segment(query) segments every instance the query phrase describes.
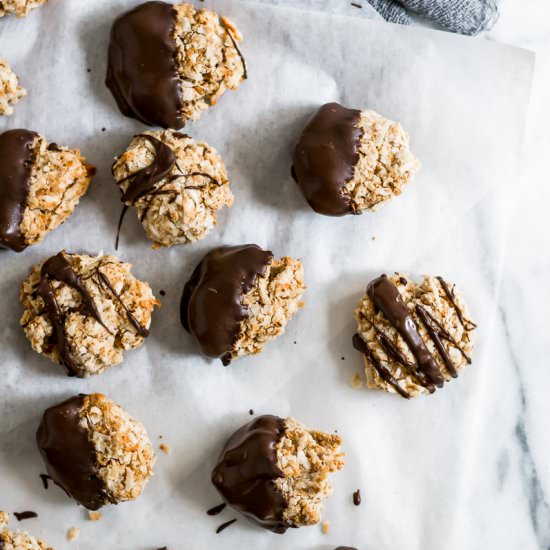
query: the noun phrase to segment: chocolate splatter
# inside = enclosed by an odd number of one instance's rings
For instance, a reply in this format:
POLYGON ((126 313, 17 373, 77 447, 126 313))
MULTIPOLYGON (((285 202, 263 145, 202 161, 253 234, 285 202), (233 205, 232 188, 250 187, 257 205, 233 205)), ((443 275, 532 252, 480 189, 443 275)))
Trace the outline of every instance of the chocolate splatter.
POLYGON ((25 511, 21 512, 14 512, 14 515, 18 521, 24 521, 22 520, 37 518, 38 516, 37 512, 31 511, 25 511))
POLYGON ((232 435, 224 446, 211 477, 213 483, 227 503, 263 527, 277 533, 284 533, 289 526, 284 519, 283 515, 286 505, 284 497, 276 489, 274 481, 284 475, 277 465, 276 445, 284 433, 284 419, 266 414, 257 418, 243 426, 232 435))
POLYGON ((108 65, 106 84, 112 93, 121 112, 148 125, 179 129, 186 123, 181 114, 183 101, 177 63, 177 46, 173 36, 176 17, 176 12, 172 4, 156 1, 143 3, 118 17, 112 25, 108 53, 108 65))
POLYGON ((159 294, 164 297, 166 294, 167 293, 163 290, 161 290, 160 289, 159 294))
POLYGON ((355 166, 359 159, 358 146, 363 131, 357 127, 361 112, 353 109, 348 109, 337 103, 329 103, 322 106, 304 128, 295 148, 292 173, 309 204, 316 212, 330 216, 339 216, 355 213, 352 207, 350 197, 344 191, 345 184, 353 177, 355 166))
POLYGON ((207 515, 212 516, 217 515, 223 511, 226 506, 226 503, 222 503, 206 511, 207 515))
POLYGON ((353 503, 355 506, 359 506, 361 503, 361 494, 359 489, 353 493, 353 503))
POLYGON ((218 534, 233 524, 237 521, 237 519, 233 519, 231 520, 226 522, 220 525, 216 530, 216 534, 218 534))
POLYGON ((0 247, 9 248, 19 253, 27 247, 24 236, 20 228, 30 188, 30 181, 32 166, 34 159, 33 145, 38 133, 20 129, 12 130, 0 134, 0 247))
POLYGON ((44 489, 48 491, 49 487, 48 481, 52 479, 51 478, 49 475, 45 474, 40 474, 40 476, 44 489))

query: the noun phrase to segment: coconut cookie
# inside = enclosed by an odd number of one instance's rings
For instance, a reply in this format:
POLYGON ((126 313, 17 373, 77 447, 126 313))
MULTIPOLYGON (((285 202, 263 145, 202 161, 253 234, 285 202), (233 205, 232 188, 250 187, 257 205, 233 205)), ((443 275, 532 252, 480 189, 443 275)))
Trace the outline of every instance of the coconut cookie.
POLYGON ((72 214, 79 202, 81 196, 85 194, 96 169, 88 165, 78 149, 69 149, 47 141, 39 133, 19 129, 0 133, 0 247, 9 248, 17 252, 41 241, 45 235, 59 226, 72 214))
POLYGON ((148 284, 137 279, 131 273, 131 265, 120 261, 114 256, 94 256, 71 254, 63 251, 44 262, 33 267, 29 276, 21 285, 20 298, 24 308, 21 324, 34 350, 63 366, 69 376, 84 377, 99 373, 123 361, 123 352, 141 346, 149 332, 153 307, 158 304, 148 284))
POLYGON ((196 10, 191 4, 183 3, 175 5, 156 1, 143 3, 118 17, 112 25, 108 55, 108 66, 106 82, 123 114, 135 118, 148 125, 177 129, 183 127, 186 121, 198 119, 202 111, 215 104, 220 96, 228 89, 236 89, 241 81, 247 77, 246 65, 238 46, 242 38, 239 32, 230 21, 207 9, 196 10))
POLYGON ((339 449, 342 443, 339 436, 308 429, 294 419, 264 415, 243 426, 231 436, 224 446, 212 474, 212 482, 228 504, 266 529, 282 534, 290 527, 310 526, 319 522, 324 500, 333 492, 329 475, 345 466, 339 449))
POLYGON ((353 340, 355 348, 363 354, 368 386, 409 398, 422 394, 432 393, 445 382, 455 378, 471 361, 470 355, 473 348, 473 332, 476 326, 470 319, 463 297, 454 284, 446 282, 442 277, 426 276, 418 286, 404 275, 399 273, 390 277, 383 275, 369 283, 366 291, 355 311, 358 328, 353 340))
POLYGON ((2 0, 0 3, 0 17, 7 15, 13 14, 18 17, 22 17, 27 16, 29 12, 43 4, 49 0, 2 0))
POLYGON ((135 206, 137 215, 154 247, 167 246, 193 242, 204 237, 215 225, 218 211, 234 203, 225 166, 215 149, 203 142, 196 142, 188 136, 171 130, 147 132, 135 136, 128 148, 113 164, 113 174, 122 192, 122 201, 126 207, 135 206))
POLYGON ((301 298, 305 290, 302 262, 287 256, 275 261, 271 252, 263 250, 255 245, 244 245, 217 248, 208 253, 198 265, 184 288, 180 310, 183 327, 194 336, 202 353, 208 357, 220 358, 224 365, 241 356, 261 353, 266 344, 284 332, 286 324, 303 305, 301 298))
POLYGON ((6 528, 9 523, 9 514, 6 512, 0 511, 0 550, 54 550, 43 541, 35 538, 26 532, 20 531, 11 531, 6 528))
POLYGON ((156 459, 151 442, 143 425, 134 419, 121 407, 101 394, 95 393, 90 395, 80 394, 46 410, 43 416, 36 435, 37 443, 49 476, 70 496, 89 510, 96 510, 107 504, 114 504, 135 499, 140 496, 153 471, 156 459))
POLYGON ((4 59, 0 59, 0 115, 9 115, 13 114, 13 107, 20 99, 26 95, 26 90, 19 85, 19 78, 4 59))
POLYGON ((399 194, 421 165, 409 149, 409 137, 399 123, 387 119, 374 111, 349 109, 334 102, 322 106, 305 127, 295 147, 292 172, 293 176, 311 207, 317 212, 329 216, 340 216, 348 214, 360 214, 368 210, 375 211, 386 201, 399 194))

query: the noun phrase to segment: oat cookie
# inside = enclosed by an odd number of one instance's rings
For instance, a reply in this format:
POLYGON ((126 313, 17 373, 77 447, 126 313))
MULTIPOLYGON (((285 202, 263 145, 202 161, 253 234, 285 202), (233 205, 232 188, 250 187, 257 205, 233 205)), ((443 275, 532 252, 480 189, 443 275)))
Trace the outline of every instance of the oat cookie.
POLYGON ((19 85, 19 79, 18 77, 5 60, 0 58, 0 115, 9 115, 13 114, 13 106, 27 93, 25 89, 19 85))
POLYGON ((81 198, 86 192, 96 169, 88 165, 78 149, 71 149, 48 142, 38 133, 19 129, 0 133, 0 247, 9 248, 18 252, 41 241, 45 235, 59 226, 73 213, 81 198))
POLYGON ((111 91, 122 113, 152 126, 177 129, 182 128, 186 121, 198 119, 202 111, 215 104, 220 96, 228 89, 236 89, 241 81, 247 77, 246 65, 237 43, 243 39, 233 23, 213 12, 205 9, 196 10, 190 3, 171 4, 156 1, 143 3, 118 17, 113 24, 110 38, 106 84, 111 91))
POLYGON ((0 17, 7 15, 13 14, 18 17, 22 17, 26 16, 29 12, 43 4, 49 0, 0 0, 0 17))
POLYGON ((122 363, 123 352, 141 346, 149 332, 153 307, 158 304, 148 284, 137 279, 130 273, 131 265, 120 261, 114 256, 94 256, 71 254, 63 251, 44 262, 33 267, 29 276, 21 285, 20 298, 24 308, 21 323, 26 335, 35 351, 64 366, 68 376, 84 377, 100 373, 107 368, 122 363))
POLYGON ((113 164, 113 175, 122 192, 122 200, 126 207, 135 206, 137 215, 154 247, 168 246, 194 242, 204 237, 217 223, 217 212, 225 206, 232 206, 233 200, 226 169, 218 153, 205 142, 196 142, 188 136, 171 130, 146 132, 135 136, 128 148, 113 164))
POLYGON ((152 473, 156 459, 151 442, 143 425, 134 419, 121 407, 101 394, 96 393, 88 395, 80 394, 46 410, 36 434, 37 443, 49 476, 69 495, 89 510, 96 510, 107 504, 116 504, 139 497, 152 473))
POLYGON ((445 382, 455 378, 470 363, 473 346, 473 332, 476 326, 470 319, 463 297, 454 284, 446 281, 441 277, 426 276, 418 286, 403 274, 397 273, 390 277, 383 275, 371 281, 355 312, 358 329, 354 339, 354 346, 363 354, 368 386, 409 398, 422 394, 432 393, 445 382))
POLYGON ((324 500, 333 492, 329 475, 344 466, 343 455, 340 451, 341 441, 339 436, 305 428, 302 424, 291 418, 284 419, 266 414, 243 426, 230 437, 223 449, 212 473, 212 481, 226 502, 240 512, 266 529, 282 534, 290 527, 301 527, 319 523, 324 500))
POLYGON ((303 305, 301 299, 305 289, 302 262, 287 256, 275 261, 271 252, 263 250, 255 245, 238 246, 216 248, 204 257, 185 286, 181 303, 181 320, 184 328, 194 336, 202 353, 209 357, 220 358, 225 366, 240 356, 259 354, 266 344, 284 332, 286 324, 303 305))
POLYGON ((409 137, 399 123, 392 121, 373 111, 348 109, 336 103, 330 103, 322 106, 305 127, 295 148, 292 174, 310 205, 316 212, 331 216, 339 216, 377 210, 384 202, 399 194, 421 166, 410 150, 409 137))
POLYGON ((25 532, 21 531, 13 532, 7 529, 7 525, 9 524, 9 513, 0 510, 0 550, 55 550, 52 548, 48 547, 44 541, 37 539, 25 532))

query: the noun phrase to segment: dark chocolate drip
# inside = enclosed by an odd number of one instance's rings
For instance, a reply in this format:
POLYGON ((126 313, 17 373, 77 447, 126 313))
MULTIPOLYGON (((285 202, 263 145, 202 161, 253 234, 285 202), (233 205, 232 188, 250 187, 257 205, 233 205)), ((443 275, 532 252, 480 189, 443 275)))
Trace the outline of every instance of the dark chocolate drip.
POLYGON ((436 362, 420 335, 414 320, 402 299, 399 290, 389 279, 385 274, 368 283, 367 293, 377 309, 381 311, 402 337, 417 361, 419 370, 423 372, 432 384, 441 388, 445 380, 439 370, 436 362))
POLYGON ((465 319, 462 311, 456 302, 455 296, 454 294, 446 282, 442 277, 438 276, 437 279, 441 285, 448 299, 451 303, 453 307, 462 326, 467 330, 471 330, 476 329, 477 325, 471 321, 465 319), (465 326, 467 322, 468 326, 465 326))
POLYGON ((383 380, 392 386, 396 390, 398 394, 407 399, 411 396, 402 388, 392 374, 377 358, 360 335, 355 333, 352 340, 354 348, 365 356, 369 361, 383 380))
POLYGON ((121 228, 126 214, 129 207, 128 205, 123 205, 119 219, 116 236, 115 246, 115 250, 118 250, 121 228))
POLYGON ((248 312, 246 307, 242 305, 242 298, 253 286, 258 276, 263 275, 274 254, 252 244, 239 246, 216 248, 206 255, 196 268, 184 288, 180 309, 180 317, 184 328, 194 336, 202 353, 210 357, 220 357, 225 365, 231 361, 231 350, 237 338, 241 322, 246 319, 248 312))
POLYGON ((331 216, 340 216, 354 213, 349 196, 344 191, 345 184, 353 177, 355 167, 359 159, 358 146, 363 131, 357 127, 361 111, 346 108, 337 103, 330 103, 322 106, 305 127, 295 148, 292 173, 311 207, 319 213, 331 216))
POLYGON ((17 252, 24 250, 27 245, 20 228, 30 188, 30 179, 34 155, 33 144, 38 134, 26 130, 11 130, 0 134, 0 247, 9 248, 17 252))
POLYGON ((216 534, 218 534, 233 524, 238 520, 236 519, 232 519, 220 525, 216 530, 216 534))
POLYGON ((61 252, 46 261, 41 268, 41 277, 38 287, 38 293, 44 301, 46 311, 53 327, 53 334, 60 353, 61 361, 69 376, 83 377, 83 374, 75 362, 67 342, 64 325, 64 314, 58 304, 50 280, 57 280, 69 286, 79 292, 82 302, 81 307, 84 314, 97 320, 105 329, 109 330, 103 322, 91 296, 80 278, 74 271, 62 252, 61 252))
POLYGON ((80 412, 83 406, 86 395, 80 394, 46 410, 37 432, 36 439, 48 473, 52 480, 63 489, 78 502, 90 510, 96 510, 109 501, 104 484, 98 476, 96 453, 87 431, 80 423, 80 412))
POLYGON ((14 512, 14 515, 18 521, 24 521, 22 520, 37 518, 38 516, 37 512, 31 511, 25 511, 21 512, 14 512))
POLYGON ((45 474, 40 474, 40 476, 43 486, 45 490, 48 490, 49 487, 48 482, 51 479, 49 475, 45 474))
POLYGON ((359 489, 353 493, 353 503, 355 506, 359 506, 361 503, 361 494, 359 489))
POLYGON ((243 69, 243 80, 248 79, 248 71, 246 62, 244 57, 238 45, 236 40, 231 31, 224 22, 223 18, 220 18, 220 25, 223 27, 230 39, 234 48, 239 56, 243 69))
POLYGON ((108 53, 108 65, 106 82, 123 114, 141 121, 147 125, 178 129, 184 125, 185 121, 180 114, 183 103, 177 65, 177 46, 173 36, 176 18, 176 12, 173 5, 163 2, 153 1, 144 3, 118 17, 112 25, 108 53))
POLYGON ((123 309, 129 322, 136 329, 136 333, 140 336, 145 338, 145 337, 149 336, 149 330, 140 323, 124 303, 119 294, 115 290, 112 286, 108 278, 105 274, 100 271, 99 266, 96 271, 100 282, 102 284, 106 287, 115 298, 120 305, 123 309))
POLYGON ((208 515, 212 516, 217 515, 223 511, 226 506, 226 503, 222 503, 212 508, 207 511, 207 515, 208 515))
POLYGON ((211 478, 213 483, 227 503, 263 527, 277 533, 284 533, 289 526, 282 517, 286 506, 285 500, 273 482, 284 475, 277 465, 276 445, 284 433, 284 419, 266 414, 257 418, 243 426, 232 435, 223 448, 211 478))

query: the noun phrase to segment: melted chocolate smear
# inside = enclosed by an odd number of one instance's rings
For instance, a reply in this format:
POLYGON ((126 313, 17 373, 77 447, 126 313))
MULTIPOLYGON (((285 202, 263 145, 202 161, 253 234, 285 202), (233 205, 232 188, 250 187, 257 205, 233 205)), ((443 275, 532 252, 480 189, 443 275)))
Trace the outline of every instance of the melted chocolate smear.
POLYGON ((361 494, 359 489, 353 493, 353 503, 355 506, 359 506, 361 503, 361 494))
POLYGON ((153 1, 144 3, 118 17, 112 25, 108 53, 108 64, 106 84, 112 93, 121 112, 125 115, 139 120, 148 125, 177 129, 186 124, 180 113, 183 103, 177 67, 177 47, 173 35, 176 17, 176 12, 173 5, 163 2, 153 1))
POLYGON ((14 512, 14 515, 18 521, 22 521, 28 519, 37 518, 38 516, 37 512, 31 511, 25 511, 21 512, 14 512))
POLYGON ((263 250, 255 245, 248 245, 216 248, 206 255, 195 269, 191 277, 185 285, 180 306, 180 317, 183 327, 194 336, 202 353, 208 357, 221 358, 224 365, 228 365, 231 360, 231 350, 238 334, 240 324, 248 315, 247 308, 241 304, 242 298, 253 286, 258 276, 262 276, 273 257, 272 252, 263 250))
POLYGON ((292 174, 310 205, 316 212, 330 216, 339 216, 355 213, 351 205, 350 197, 344 193, 344 186, 353 176, 356 165, 359 159, 358 146, 363 131, 355 126, 360 118, 360 111, 346 108, 337 103, 330 103, 322 106, 308 123, 302 132, 294 151, 292 174))
POLYGON ((224 523, 217 528, 216 530, 216 534, 218 534, 233 524, 237 521, 237 519, 233 519, 229 521, 224 523))
POLYGON ((212 516, 217 515, 222 512, 225 507, 226 507, 226 503, 222 503, 210 509, 207 512, 206 511, 207 515, 212 516))
POLYGON ((38 293, 43 299, 46 311, 53 327, 53 335, 61 357, 61 361, 69 376, 83 377, 85 375, 76 364, 67 343, 64 325, 64 314, 58 304, 50 280, 57 280, 69 286, 79 292, 82 302, 81 307, 84 314, 94 318, 107 330, 108 329, 103 322, 92 298, 79 276, 74 271, 62 252, 61 252, 46 261, 43 265, 41 271, 41 277, 38 287, 38 293))
POLYGON ((381 311, 405 341, 417 361, 419 370, 425 374, 431 383, 439 387, 443 387, 444 379, 438 368, 437 363, 419 334, 415 321, 403 301, 400 293, 396 286, 390 281, 386 275, 382 275, 368 284, 367 293, 377 309, 381 311))
POLYGON ((109 501, 104 485, 98 475, 96 456, 94 447, 90 440, 88 432, 80 424, 79 414, 83 406, 85 395, 81 394, 46 410, 44 414, 36 435, 37 443, 48 473, 51 479, 78 502, 90 510, 96 510, 109 501))
POLYGON ((289 526, 282 517, 287 504, 281 493, 276 490, 274 481, 284 475, 277 465, 276 445, 284 433, 284 419, 275 416, 263 415, 243 426, 230 437, 223 449, 211 476, 212 482, 228 504, 263 527, 277 533, 283 534, 289 526))
POLYGON ((356 333, 353 337, 352 343, 354 348, 365 356, 373 366, 381 378, 395 389, 398 394, 407 399, 411 396, 402 388, 392 374, 377 358, 360 335, 356 333))
POLYGON ((107 276, 98 269, 96 271, 99 280, 102 285, 110 291, 110 292, 115 298, 123 309, 130 324, 136 329, 136 333, 140 336, 145 338, 145 337, 149 336, 149 330, 142 325, 138 321, 122 300, 120 295, 115 291, 110 282, 107 276))
POLYGON ((442 277, 438 276, 437 279, 441 285, 448 299, 451 303, 453 307, 462 326, 467 330, 471 330, 476 329, 477 325, 471 321, 465 320, 464 315, 462 311, 459 307, 456 302, 455 295, 446 282, 442 277))
POLYGON ((0 247, 9 248, 19 253, 27 247, 24 236, 20 229, 30 187, 30 177, 34 158, 33 143, 38 134, 21 129, 8 131, 0 134, 0 247))
POLYGON ((52 479, 51 478, 49 475, 45 474, 40 474, 40 476, 44 489, 48 491, 49 487, 48 481, 52 479))

